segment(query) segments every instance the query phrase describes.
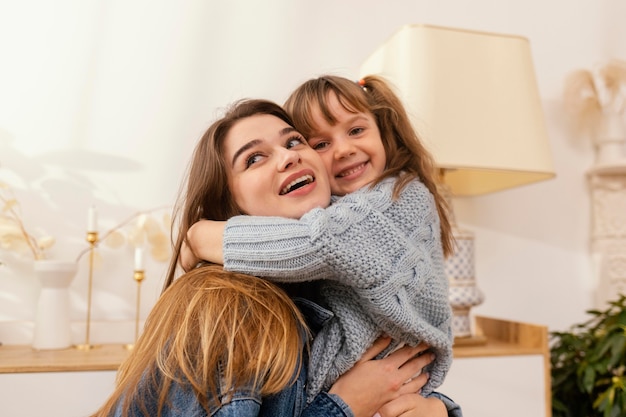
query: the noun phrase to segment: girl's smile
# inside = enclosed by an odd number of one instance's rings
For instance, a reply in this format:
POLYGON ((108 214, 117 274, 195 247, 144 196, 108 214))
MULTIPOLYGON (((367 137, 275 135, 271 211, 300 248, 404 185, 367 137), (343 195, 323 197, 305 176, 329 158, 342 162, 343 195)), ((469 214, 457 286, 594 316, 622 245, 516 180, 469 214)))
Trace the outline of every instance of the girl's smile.
POLYGON ((308 141, 312 148, 318 152, 323 161, 330 178, 331 191, 335 195, 345 195, 363 187, 374 181, 384 171, 386 164, 386 156, 379 130, 373 115, 368 113, 355 113, 347 110, 340 102, 335 93, 331 92, 328 98, 328 107, 337 121, 333 126, 329 123, 319 110, 313 111, 312 119, 315 130, 308 141))

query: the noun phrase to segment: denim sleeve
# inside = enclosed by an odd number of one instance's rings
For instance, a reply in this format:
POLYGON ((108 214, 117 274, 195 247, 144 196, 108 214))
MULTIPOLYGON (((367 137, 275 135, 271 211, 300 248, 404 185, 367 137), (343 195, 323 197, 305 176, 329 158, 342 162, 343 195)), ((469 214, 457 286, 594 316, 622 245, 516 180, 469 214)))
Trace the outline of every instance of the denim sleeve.
POLYGON ((451 399, 445 395, 441 393, 437 392, 433 392, 427 397, 432 397, 440 399, 445 405, 448 412, 448 417, 463 417, 461 407, 457 404, 451 399))
POLYGON ((329 394, 325 392, 320 392, 314 399, 303 411, 300 417, 354 417, 354 414, 347 404, 338 396, 334 394, 329 394))
MULTIPOLYGON (((300 417, 355 417, 348 405, 337 395, 322 392, 315 397, 312 403, 307 406, 303 411, 300 417)), ((444 394, 437 392, 433 392, 428 396, 440 399, 446 407, 449 417, 463 417, 460 406, 444 394)))

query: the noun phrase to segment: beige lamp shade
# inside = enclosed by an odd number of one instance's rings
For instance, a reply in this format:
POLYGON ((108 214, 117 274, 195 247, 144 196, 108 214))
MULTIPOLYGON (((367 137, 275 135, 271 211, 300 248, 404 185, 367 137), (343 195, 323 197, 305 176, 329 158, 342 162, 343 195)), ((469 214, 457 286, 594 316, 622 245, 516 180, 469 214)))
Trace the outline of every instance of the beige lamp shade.
POLYGON ((445 182, 454 196, 466 196, 483 194, 551 178, 554 174, 549 143, 528 40, 522 37, 424 25, 408 25, 403 27, 369 57, 361 67, 361 75, 379 74, 391 82, 404 102, 416 129, 433 155, 438 166, 443 169, 445 182))

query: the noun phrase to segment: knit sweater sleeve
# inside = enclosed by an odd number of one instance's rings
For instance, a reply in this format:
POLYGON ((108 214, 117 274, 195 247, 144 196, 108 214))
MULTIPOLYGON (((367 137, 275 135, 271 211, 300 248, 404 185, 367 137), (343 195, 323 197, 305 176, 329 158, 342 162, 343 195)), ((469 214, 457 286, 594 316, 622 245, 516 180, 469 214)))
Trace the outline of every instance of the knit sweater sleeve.
POLYGON ((416 244, 415 239, 433 240, 433 227, 438 228, 438 218, 433 214, 430 194, 420 182, 411 183, 396 203, 390 198, 394 180, 386 180, 372 190, 366 189, 345 196, 326 209, 314 209, 299 220, 272 217, 238 216, 228 220, 224 235, 224 265, 226 269, 270 278, 275 281, 289 282, 322 279, 335 279, 344 284, 357 288, 366 289, 383 285, 398 271, 412 268, 417 261, 427 259, 430 254, 422 253, 421 241, 416 244))
POLYGON ((225 228, 223 240, 224 269, 268 278, 277 282, 302 282, 327 278, 332 272, 320 256, 315 237, 317 229, 323 228, 328 219, 327 213, 320 209, 314 209, 304 218, 297 220, 278 217, 256 216, 237 216, 228 220, 225 228))

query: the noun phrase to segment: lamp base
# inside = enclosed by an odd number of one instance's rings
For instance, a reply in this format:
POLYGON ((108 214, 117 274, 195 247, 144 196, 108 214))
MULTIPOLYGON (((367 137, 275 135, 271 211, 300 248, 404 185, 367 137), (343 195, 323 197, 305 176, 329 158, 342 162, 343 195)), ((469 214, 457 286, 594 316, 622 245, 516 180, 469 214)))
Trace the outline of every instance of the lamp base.
POLYGON ((474 271, 474 236, 472 232, 455 229, 454 234, 456 245, 456 249, 454 254, 447 259, 445 267, 447 276, 449 281, 449 301, 453 311, 452 326, 452 332, 455 338, 472 336, 472 332, 470 314, 470 309, 481 304, 484 300, 484 296, 481 290, 477 287, 474 271))
POLYGON ((470 308, 453 308, 452 329, 453 334, 455 338, 460 337, 467 337, 471 336, 472 332, 471 326, 471 322, 469 314, 470 308))

